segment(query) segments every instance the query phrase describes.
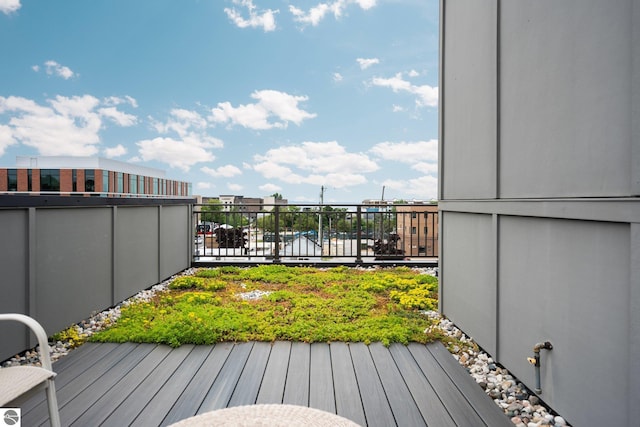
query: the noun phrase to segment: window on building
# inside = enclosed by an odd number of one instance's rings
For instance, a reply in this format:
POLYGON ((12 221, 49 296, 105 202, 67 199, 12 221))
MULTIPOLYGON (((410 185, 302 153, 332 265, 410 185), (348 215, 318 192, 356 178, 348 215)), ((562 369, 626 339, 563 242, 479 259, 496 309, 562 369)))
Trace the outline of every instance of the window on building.
POLYGON ((411 234, 417 234, 417 229, 416 227, 412 227, 411 230, 411 234))
POLYGON ((124 177, 122 172, 118 172, 116 173, 117 179, 117 187, 116 192, 119 193, 123 193, 124 191, 124 177))
POLYGON ((427 235, 428 233, 428 227, 424 227, 424 234, 427 235))
POLYGON ((137 175, 131 174, 129 176, 129 193, 136 194, 137 192, 137 175))
POLYGON ((151 194, 157 195, 158 193, 158 178, 153 178, 153 193, 151 194))
POLYGON ((95 172, 96 171, 87 169, 86 171, 85 169, 85 191, 88 192, 94 192, 95 190, 95 172))
POLYGON ((137 179, 139 179, 139 194, 145 194, 145 178, 142 176, 141 176, 137 179))
POLYGON ((32 191, 32 169, 28 169, 27 171, 28 185, 27 191, 32 191))
POLYGON ((411 219, 416 219, 417 217, 417 212, 412 212, 411 217, 413 218, 411 219))
POLYGON ((17 191, 18 189, 17 174, 17 170, 15 169, 10 169, 6 172, 8 172, 7 177, 7 187, 8 191, 17 191))
POLYGON ((77 171, 76 169, 72 169, 72 190, 73 192, 77 192, 77 171))
POLYGON ((105 170, 103 172, 103 191, 105 192, 109 192, 109 172, 105 170))
POLYGON ((60 191, 60 170, 54 169, 41 169, 40 172, 40 191, 60 191))

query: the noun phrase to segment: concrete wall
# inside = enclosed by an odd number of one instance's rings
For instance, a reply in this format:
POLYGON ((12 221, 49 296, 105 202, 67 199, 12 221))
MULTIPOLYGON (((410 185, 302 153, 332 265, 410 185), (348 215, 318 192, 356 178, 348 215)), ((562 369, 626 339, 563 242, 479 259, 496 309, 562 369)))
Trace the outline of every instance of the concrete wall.
MULTIPOLYGON (((138 204, 133 201, 118 205, 95 205, 96 198, 77 198, 79 203, 92 202, 91 206, 55 206, 55 198, 49 198, 50 204, 37 206, 6 207, 0 208, 0 235, 3 243, 0 247, 0 270, 2 277, 0 284, 0 312, 17 312, 30 315, 42 323, 47 333, 52 334, 91 316, 95 312, 108 308, 190 266, 191 214, 192 208, 189 202, 165 204, 160 200, 138 204)), ((0 328, 0 361, 33 345, 27 338, 26 329, 4 322, 0 328)), ((12 200, 18 197, 5 196, 12 200)))
POLYGON ((640 0, 520 0, 441 0, 440 211, 440 239, 441 311, 533 390, 535 386, 535 370, 526 360, 537 342, 550 340, 555 349, 542 352, 542 398, 575 425, 638 425, 640 411, 640 197, 640 0))

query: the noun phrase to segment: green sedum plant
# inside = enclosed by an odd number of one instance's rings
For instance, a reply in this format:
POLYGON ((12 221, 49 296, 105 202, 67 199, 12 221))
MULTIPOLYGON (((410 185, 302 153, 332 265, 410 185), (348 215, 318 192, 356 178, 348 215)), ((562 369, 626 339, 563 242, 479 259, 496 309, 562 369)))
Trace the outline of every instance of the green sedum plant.
POLYGON ((210 344, 223 341, 263 341, 286 340, 309 342, 381 342, 386 345, 395 342, 429 342, 443 337, 438 328, 433 328, 433 321, 419 311, 437 306, 437 278, 405 268, 366 270, 343 267, 325 269, 269 265, 248 268, 230 267, 198 270, 193 276, 186 276, 175 279, 167 291, 159 294, 150 301, 134 303, 122 308, 120 319, 112 326, 93 335, 91 339, 96 341, 165 343, 175 347, 184 344, 210 344), (257 290, 261 290, 262 299, 242 300, 241 295, 257 290))

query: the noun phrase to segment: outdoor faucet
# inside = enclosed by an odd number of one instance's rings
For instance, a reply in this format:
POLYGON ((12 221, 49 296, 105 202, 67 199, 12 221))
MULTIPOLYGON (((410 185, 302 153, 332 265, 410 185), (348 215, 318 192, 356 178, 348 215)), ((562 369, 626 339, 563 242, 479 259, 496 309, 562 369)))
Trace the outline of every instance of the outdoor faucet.
POLYGON ((528 362, 535 366, 536 385, 535 391, 538 395, 542 393, 541 385, 540 372, 540 350, 544 349, 549 350, 553 349, 553 345, 548 341, 535 344, 533 349, 534 353, 534 357, 527 357, 528 362))

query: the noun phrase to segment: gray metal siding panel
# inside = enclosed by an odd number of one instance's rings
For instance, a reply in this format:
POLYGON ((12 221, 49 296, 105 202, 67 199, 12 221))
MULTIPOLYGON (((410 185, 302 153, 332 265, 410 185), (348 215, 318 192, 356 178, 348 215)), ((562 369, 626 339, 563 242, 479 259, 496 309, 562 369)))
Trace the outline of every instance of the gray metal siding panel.
POLYGON ((158 266, 158 222, 157 213, 158 207, 117 207, 117 214, 116 245, 115 252, 116 259, 115 282, 115 303, 124 300, 142 289, 149 287, 158 282, 157 276, 158 266))
POLYGON ((446 199, 491 198, 496 197, 496 158, 497 118, 496 113, 497 91, 496 77, 497 71, 497 49, 495 44, 497 27, 497 0, 483 0, 474 2, 456 1, 447 1, 444 15, 446 32, 443 43, 446 102, 442 116, 443 120, 442 127, 447 139, 442 151, 444 162, 442 166, 443 183, 442 196, 446 199))
POLYGON ((631 2, 627 0, 595 1, 574 0, 564 1, 546 1, 502 2, 501 11, 501 64, 500 77, 501 105, 500 114, 502 198, 630 196, 631 156, 631 116, 629 112, 632 91, 631 66, 631 2))
MULTIPOLYGON (((497 358, 533 388, 534 370, 525 362, 537 340, 552 339, 555 349, 543 355, 542 398, 576 425, 604 423, 630 426, 640 415, 636 401, 640 387, 636 354, 640 344, 640 324, 633 308, 640 306, 638 287, 638 224, 640 176, 640 66, 640 4, 639 0, 499 1, 497 22, 493 16, 494 6, 483 4, 484 12, 474 14, 480 22, 473 26, 455 25, 454 21, 465 22, 465 14, 479 3, 443 0, 443 76, 441 124, 441 248, 441 310, 490 353, 495 340, 497 358), (478 158, 483 167, 496 169, 498 197, 453 192, 468 172, 462 167, 452 172, 448 165, 465 164, 468 154, 458 152, 468 139, 464 133, 451 130, 457 125, 468 126, 468 113, 462 108, 451 108, 467 101, 477 106, 479 117, 497 116, 496 147, 486 144, 484 156, 498 155, 490 161, 478 158), (497 63, 497 84, 478 78, 475 93, 451 92, 471 66, 485 71, 497 63), (489 51, 481 63, 473 52, 477 47, 476 30, 497 24, 496 55, 489 51), (475 312, 467 300, 478 298, 478 288, 490 293, 498 290, 495 307, 498 311, 495 321, 484 312, 475 312), (486 224, 478 224, 474 217, 484 214, 494 216, 492 235, 486 240, 486 224), (495 91, 500 95, 496 103, 476 104, 477 95, 495 91), (493 277, 478 265, 485 261, 493 266, 493 277), (611 396, 606 406, 592 404, 604 395, 611 396), (463 270, 477 273, 476 284, 463 270), (453 225, 457 214, 469 219, 453 225), (468 245, 477 249, 477 257, 469 252, 468 245), (458 52, 471 51, 466 57, 458 52)), ((470 167, 468 173, 484 182, 491 172, 470 167)))
POLYGON ((37 222, 36 273, 37 287, 35 296, 37 317, 46 327, 48 333, 59 331, 89 316, 92 312, 101 310, 111 305, 111 255, 110 246, 104 242, 105 237, 110 235, 111 212, 109 208, 37 209, 37 222))
POLYGON ((443 285, 442 310, 443 314, 453 319, 460 328, 480 342, 483 347, 493 355, 496 351, 495 333, 496 317, 496 287, 494 277, 495 256, 491 250, 493 238, 493 220, 491 215, 468 214, 451 212, 443 212, 443 235, 447 237, 446 244, 442 249, 442 258, 447 259, 441 271, 443 285))
POLYGON ((630 237, 628 224, 603 223, 550 219, 503 217, 501 221, 500 264, 500 361, 520 379, 531 386, 535 384, 534 369, 525 358, 533 355, 533 347, 537 342, 550 341, 554 346, 553 350, 542 352, 541 380, 544 399, 550 401, 577 425, 609 423, 613 425, 626 425, 626 411, 601 408, 596 412, 588 409, 603 396, 619 396, 624 408, 623 390, 627 389, 629 360, 628 326, 630 322, 629 301, 629 253, 630 237), (579 399, 566 390, 579 390, 579 399))
POLYGON ((192 243, 194 231, 189 228, 190 212, 188 204, 178 206, 164 206, 161 208, 160 237, 160 252, 159 256, 160 264, 160 276, 158 280, 163 280, 174 274, 187 268, 190 266, 190 247, 192 243))
MULTIPOLYGON (((2 275, 0 283, 0 312, 5 313, 12 312, 27 313, 28 307, 28 294, 23 284, 27 283, 28 263, 28 212, 25 208, 16 210, 0 210, 0 236, 2 236, 2 244, 0 244, 0 271, 2 275)), ((24 348, 29 345, 26 339, 27 327, 15 322, 1 322, 0 327, 0 340, 3 344, 0 348, 0 361, 15 355, 15 348, 24 348), (3 343, 16 342, 16 347, 8 346, 3 343)))

